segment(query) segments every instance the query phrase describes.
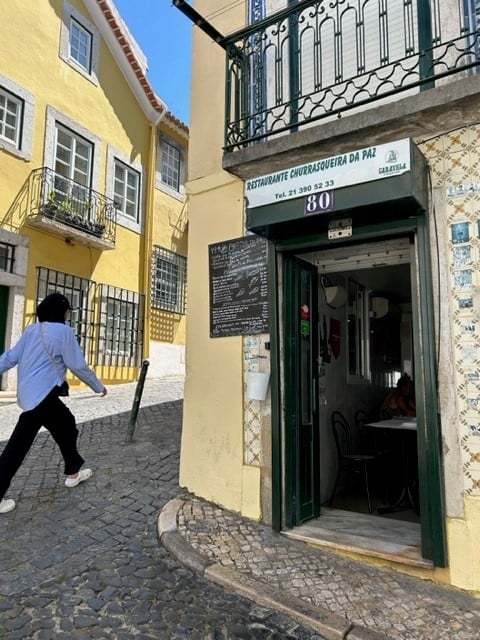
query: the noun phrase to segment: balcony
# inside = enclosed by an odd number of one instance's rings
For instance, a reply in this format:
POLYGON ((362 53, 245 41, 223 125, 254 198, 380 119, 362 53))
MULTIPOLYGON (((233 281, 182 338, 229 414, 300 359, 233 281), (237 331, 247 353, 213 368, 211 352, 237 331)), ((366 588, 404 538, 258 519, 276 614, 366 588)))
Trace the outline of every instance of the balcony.
POLYGON ((327 146, 349 144, 357 138, 362 147, 367 135, 379 142, 387 136, 412 137, 454 128, 478 120, 480 77, 477 72, 480 61, 480 3, 470 0, 366 0, 357 3, 346 0, 302 0, 226 38, 227 58, 225 142, 224 168, 244 178, 259 175, 269 161, 268 172, 282 166, 281 155, 303 148, 301 161, 307 161, 309 152, 318 157, 327 146))
POLYGON ((32 171, 28 184, 29 204, 27 221, 30 226, 64 238, 69 241, 100 249, 115 249, 116 229, 116 211, 114 201, 99 193, 70 179, 56 173, 50 169, 45 167, 32 171))

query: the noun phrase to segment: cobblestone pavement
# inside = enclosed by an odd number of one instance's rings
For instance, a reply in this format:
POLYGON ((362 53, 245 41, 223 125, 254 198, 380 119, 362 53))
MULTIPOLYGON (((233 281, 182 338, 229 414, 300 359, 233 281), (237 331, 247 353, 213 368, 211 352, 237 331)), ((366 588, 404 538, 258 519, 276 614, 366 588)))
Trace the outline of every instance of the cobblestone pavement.
MULTIPOLYGON (((64 487, 61 460, 52 439, 44 430, 40 433, 6 496, 17 499, 17 509, 0 517, 0 640, 132 640, 222 640, 247 639, 274 640, 286 638, 301 640, 321 640, 320 636, 289 618, 227 591, 181 565, 159 542, 156 524, 159 512, 172 498, 189 497, 177 486, 182 403, 171 396, 182 397, 180 380, 154 381, 147 383, 136 427, 134 444, 123 444, 136 385, 122 385, 123 389, 110 387, 108 397, 102 399, 87 392, 74 393, 68 400, 80 424, 79 449, 95 472, 91 479, 71 490, 64 487)), ((0 409, 0 416, 5 438, 18 413, 13 406, 4 404, 0 409)))
POLYGON ((178 504, 176 518, 178 531, 198 553, 216 564, 233 568, 242 575, 249 576, 279 590, 319 607, 321 611, 344 616, 354 624, 378 633, 376 637, 410 640, 480 640, 480 600, 463 591, 414 578, 386 569, 382 569, 316 549, 298 541, 288 539, 272 531, 270 527, 256 523, 207 502, 190 497, 178 504))
MULTIPOLYGON (((443 587, 312 548, 195 497, 178 487, 178 467, 182 404, 182 379, 151 380, 147 378, 133 444, 124 444, 136 384, 112 387, 104 400, 86 391, 75 392, 67 399, 80 424, 80 450, 94 471, 94 477, 73 490, 64 488, 60 458, 48 433, 41 432, 7 496, 18 499, 17 509, 0 517, 0 640, 89 640, 95 638, 107 640, 234 640, 238 639, 357 640, 480 640, 480 600, 453 588, 443 587)), ((19 411, 11 404, 0 406, 0 420, 5 438, 19 411)))

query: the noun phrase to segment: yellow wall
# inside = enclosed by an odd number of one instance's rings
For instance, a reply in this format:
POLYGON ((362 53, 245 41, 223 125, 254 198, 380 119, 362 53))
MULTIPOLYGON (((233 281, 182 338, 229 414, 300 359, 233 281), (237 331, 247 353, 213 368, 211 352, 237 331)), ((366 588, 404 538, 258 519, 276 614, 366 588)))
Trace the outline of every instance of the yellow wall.
POLYGON ((214 179, 203 179, 189 185, 196 192, 190 196, 189 219, 189 252, 187 346, 184 421, 181 452, 180 483, 201 496, 240 511, 243 503, 251 505, 252 500, 258 513, 258 500, 259 486, 248 482, 248 489, 257 499, 243 495, 243 436, 242 417, 243 403, 241 374, 242 366, 242 338, 234 337, 211 339, 209 333, 209 297, 208 244, 243 235, 242 218, 243 185, 224 173, 214 179), (220 177, 224 185, 217 185, 220 177))
MULTIPOLYGON (((188 228, 187 199, 183 197, 174 198, 160 188, 156 188, 154 195, 154 221, 152 233, 152 244, 166 249, 187 257, 188 245, 188 228)), ((160 342, 164 342, 176 345, 184 345, 186 337, 186 315, 177 314, 151 307, 150 324, 151 340, 160 342)), ((186 143, 176 133, 161 123, 159 131, 164 133, 181 147, 186 143)))
MULTIPOLYGON (((38 265, 102 283, 145 294, 150 286, 150 249, 143 234, 117 224, 115 250, 99 250, 74 243, 69 245, 62 237, 47 234, 25 225, 31 204, 25 199, 27 181, 32 171, 45 165, 45 131, 48 107, 52 107, 100 139, 100 157, 93 169, 98 177, 98 192, 106 194, 107 147, 110 146, 126 155, 131 163, 139 163, 143 166, 144 222, 147 215, 146 207, 149 201, 154 219, 150 241, 186 255, 186 228, 180 233, 175 225, 184 214, 185 204, 153 188, 155 173, 150 164, 156 161, 156 149, 152 149, 151 124, 126 81, 118 64, 100 35, 100 46, 97 84, 86 78, 59 56, 62 15, 64 4, 62 0, 36 0, 33 4, 18 0, 0 3, 0 24, 7 25, 0 39, 0 73, 35 96, 33 145, 31 161, 26 161, 0 148, 0 225, 30 237, 30 245, 26 289, 26 324, 34 318, 38 265)), ((172 314, 162 314, 163 340, 183 345, 185 337, 185 318, 172 314)), ((135 379, 137 368, 116 367, 105 372, 111 382, 135 379)), ((81 0, 74 0, 70 3, 94 25, 81 0)))
MULTIPOLYGON (((194 493, 253 518, 261 517, 260 499, 261 470, 243 465, 242 341, 239 337, 210 339, 209 335, 208 264, 208 245, 243 235, 243 183, 221 170, 224 114, 224 52, 198 29, 194 29, 190 153, 188 190, 190 194, 189 275, 188 279, 189 301, 187 329, 187 372, 181 454, 180 483, 194 493)), ((463 493, 456 498, 463 503, 464 516, 447 518, 448 569, 432 571, 431 578, 467 589, 480 591, 480 497, 463 493)), ((217 6, 216 0, 198 0, 195 7, 202 15, 211 16, 210 20, 219 31, 226 34, 244 25, 245 3, 219 15, 215 13, 217 6)), ((445 192, 445 183, 475 182, 477 177, 466 175, 465 170, 454 172, 452 167, 458 166, 458 159, 451 158, 452 164, 448 167, 446 141, 439 139, 438 144, 437 168, 433 166, 433 183, 445 192)), ((463 211, 454 201, 449 210, 449 222, 468 218, 476 226, 478 203, 468 204, 463 211)), ((465 156, 467 162, 478 146, 478 135, 473 131, 469 141, 471 156, 465 153, 465 146, 452 149, 452 153, 465 156)), ((470 478, 474 478, 473 463, 467 463, 471 450, 465 450, 464 462, 470 478)), ((436 151, 429 149, 427 144, 422 150, 433 165, 436 151)), ((452 247, 443 246, 443 251, 448 252, 452 247)), ((451 294, 447 293, 445 300, 451 300, 451 294)))
POLYGON ((480 592, 480 498, 476 497, 466 496, 465 501, 465 518, 447 518, 447 537, 451 583, 461 588, 480 592))
MULTIPOLYGON (((193 49, 192 54, 193 68, 191 80, 191 133, 189 151, 189 180, 194 180, 200 177, 213 175, 220 171, 222 166, 222 159, 225 95, 224 81, 225 73, 225 51, 198 28, 193 30, 193 49)), ((215 16, 208 19, 218 31, 225 35, 243 27, 245 23, 246 7, 237 4, 218 14, 218 0, 200 0, 195 3, 195 8, 204 16, 215 16)))

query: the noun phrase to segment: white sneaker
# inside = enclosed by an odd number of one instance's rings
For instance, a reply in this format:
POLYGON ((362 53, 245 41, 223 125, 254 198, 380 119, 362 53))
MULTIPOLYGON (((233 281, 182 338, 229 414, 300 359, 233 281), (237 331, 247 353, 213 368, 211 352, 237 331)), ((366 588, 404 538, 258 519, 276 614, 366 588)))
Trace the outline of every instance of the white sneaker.
POLYGON ((71 488, 75 487, 82 482, 88 479, 92 476, 92 470, 88 468, 79 471, 76 478, 67 478, 65 481, 65 486, 71 488))
POLYGON ((16 505, 15 501, 12 499, 2 499, 0 502, 0 513, 6 513, 14 509, 16 505))

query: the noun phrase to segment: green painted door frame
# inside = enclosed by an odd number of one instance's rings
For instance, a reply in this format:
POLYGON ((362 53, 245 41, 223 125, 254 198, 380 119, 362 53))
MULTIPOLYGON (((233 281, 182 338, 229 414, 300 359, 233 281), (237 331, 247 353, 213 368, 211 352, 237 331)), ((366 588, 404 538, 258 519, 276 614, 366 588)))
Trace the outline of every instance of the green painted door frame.
POLYGON ((284 525, 288 528, 320 515, 319 447, 318 399, 318 275, 316 266, 285 254, 283 262, 283 319, 285 335, 284 350, 285 450, 284 500, 285 508, 284 525))
MULTIPOLYGON (((441 451, 440 420, 437 395, 437 374, 433 310, 433 294, 431 278, 429 239, 427 217, 423 214, 354 227, 354 234, 346 243, 359 242, 403 235, 409 235, 415 239, 416 259, 415 279, 412 283, 412 312, 414 324, 415 378, 417 393, 418 452, 422 540, 422 555, 439 567, 447 566, 442 456, 441 451)), ((284 526, 295 524, 295 515, 298 511, 297 505, 288 504, 295 476, 295 461, 286 449, 290 444, 291 414, 295 406, 287 391, 282 398, 281 361, 281 340, 284 350, 295 327, 283 325, 283 337, 280 331, 279 291, 278 282, 278 263, 290 259, 289 255, 315 248, 331 248, 345 245, 346 241, 336 242, 328 239, 326 230, 301 237, 297 237, 292 233, 290 238, 274 242, 275 250, 270 252, 270 295, 271 309, 275 310, 271 317, 272 368, 277 370, 272 376, 272 496, 272 521, 274 529, 279 530, 284 526), (282 420, 286 423, 283 429, 282 420)), ((284 305, 294 303, 295 297, 288 288, 292 285, 284 282, 284 305)), ((291 379, 284 366, 284 388, 287 389, 286 381, 291 379)))

